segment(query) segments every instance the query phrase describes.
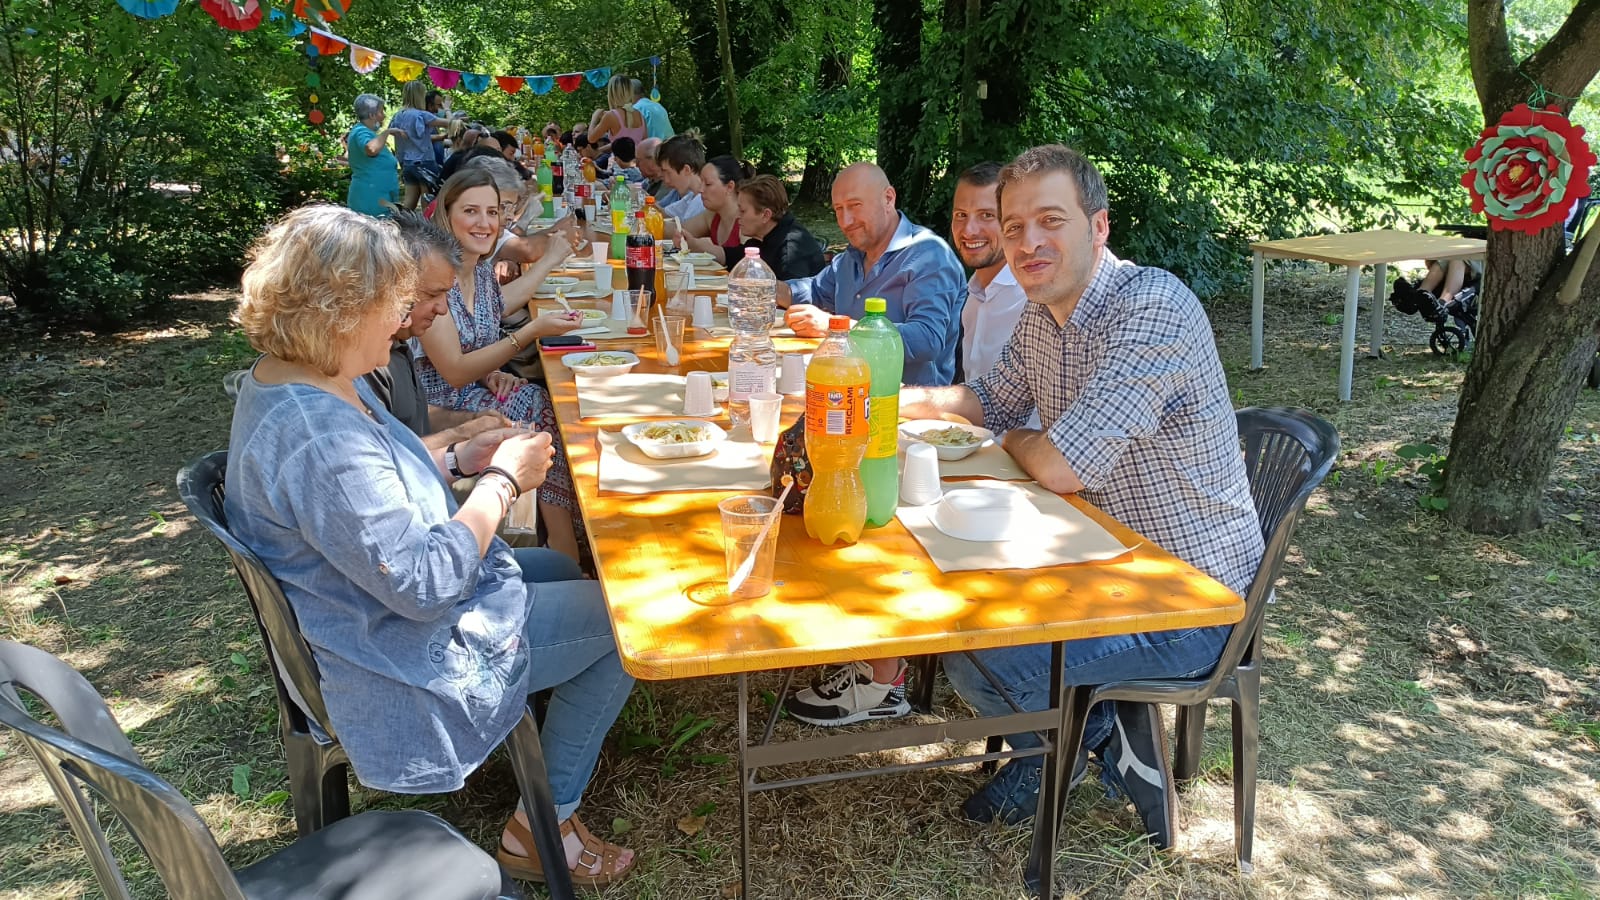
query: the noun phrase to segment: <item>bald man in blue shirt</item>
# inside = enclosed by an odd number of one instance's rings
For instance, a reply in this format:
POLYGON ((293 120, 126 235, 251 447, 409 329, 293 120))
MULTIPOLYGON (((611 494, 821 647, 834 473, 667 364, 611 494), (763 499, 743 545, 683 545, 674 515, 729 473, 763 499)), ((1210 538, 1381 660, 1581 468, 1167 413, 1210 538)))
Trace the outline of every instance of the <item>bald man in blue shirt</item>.
POLYGON ((831 189, 835 217, 851 246, 815 276, 779 283, 779 304, 789 307, 788 323, 800 337, 825 336, 830 313, 859 319, 869 296, 885 298, 888 318, 897 325, 905 347, 904 382, 909 385, 949 385, 953 380, 958 347, 960 312, 966 293, 966 277, 960 262, 946 242, 929 230, 914 223, 896 209, 896 194, 883 171, 872 163, 856 163, 842 170, 831 189))

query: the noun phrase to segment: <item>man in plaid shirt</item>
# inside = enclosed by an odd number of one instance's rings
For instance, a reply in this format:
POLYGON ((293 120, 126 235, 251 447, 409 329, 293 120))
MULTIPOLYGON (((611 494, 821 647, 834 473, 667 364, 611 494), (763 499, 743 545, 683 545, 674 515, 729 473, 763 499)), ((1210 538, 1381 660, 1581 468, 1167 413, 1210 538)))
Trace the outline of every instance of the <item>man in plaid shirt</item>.
MULTIPOLYGON (((1228 393, 1207 317, 1196 296, 1171 273, 1120 260, 1106 248, 1109 232, 1106 187, 1092 163, 1066 147, 1051 144, 1024 151, 1000 175, 1001 237, 1009 264, 1030 302, 994 369, 956 387, 904 389, 902 413, 915 418, 957 413, 1005 435, 1005 448, 1042 486, 1060 493, 1076 493, 1240 594, 1245 593, 1264 552, 1228 393), (1046 426, 1042 431, 1020 427, 1036 409, 1046 426)), ((1153 843, 1165 847, 1171 842, 1173 798, 1169 758, 1157 708, 1147 704, 1100 704, 1089 716, 1083 746, 1097 753, 1104 782, 1133 800, 1153 843)), ((1229 626, 1073 640, 1065 644, 1068 683, 1097 684, 1128 679, 1200 676, 1215 667, 1230 631, 1229 626)), ((1032 816, 1041 779, 1038 759, 1014 759, 962 807, 973 820, 1019 822, 1032 816)), ((1050 647, 1039 645, 981 651, 975 654, 1025 710, 1044 709, 1048 699, 1050 647)), ((1007 702, 964 654, 945 656, 945 669, 960 694, 985 715, 1010 712, 1007 702)), ((1039 738, 1031 733, 1007 737, 1013 747, 1037 747, 1039 738)), ((1082 778, 1085 755, 1082 751, 1073 778, 1082 778)))

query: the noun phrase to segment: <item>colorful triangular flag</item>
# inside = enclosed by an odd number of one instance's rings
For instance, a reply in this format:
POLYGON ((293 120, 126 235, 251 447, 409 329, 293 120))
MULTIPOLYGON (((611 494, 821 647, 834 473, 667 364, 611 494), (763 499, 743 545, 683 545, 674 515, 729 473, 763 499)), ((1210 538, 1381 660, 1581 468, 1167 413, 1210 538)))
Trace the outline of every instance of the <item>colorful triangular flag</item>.
POLYGON ((434 66, 427 66, 427 72, 430 79, 438 88, 446 90, 454 89, 460 81, 462 73, 458 71, 434 66))
POLYGON ((384 57, 383 53, 357 45, 351 44, 350 51, 350 62, 352 69, 361 74, 368 74, 375 70, 384 57))
POLYGON ((409 82, 419 77, 424 71, 426 67, 422 62, 401 57, 389 57, 389 70, 392 77, 399 82, 409 82))

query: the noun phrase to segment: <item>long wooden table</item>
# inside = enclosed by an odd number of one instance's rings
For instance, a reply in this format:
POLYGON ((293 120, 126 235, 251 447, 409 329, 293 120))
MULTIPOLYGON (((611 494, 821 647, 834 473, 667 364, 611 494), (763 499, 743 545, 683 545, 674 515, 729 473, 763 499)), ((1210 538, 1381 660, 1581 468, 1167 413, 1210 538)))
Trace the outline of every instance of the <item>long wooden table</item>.
POLYGON ((1486 242, 1478 239, 1381 229, 1361 232, 1325 235, 1252 243, 1251 369, 1257 370, 1263 367, 1264 295, 1264 259, 1281 258, 1319 261, 1348 267, 1342 328, 1339 386, 1339 400, 1348 401, 1351 397, 1361 269, 1367 265, 1375 268, 1373 302, 1369 314, 1369 357, 1382 357, 1387 264, 1410 260, 1447 260, 1479 257, 1485 254, 1486 242))
MULTIPOLYGON (((741 872, 748 886, 748 792, 834 779, 828 776, 757 782, 759 768, 876 750, 1032 730, 1070 735, 1084 695, 1060 683, 1061 640, 1236 623, 1244 614, 1243 601, 1227 588, 1077 497, 1066 498, 1134 550, 1116 561, 1027 571, 940 572, 899 520, 865 533, 856 545, 829 548, 808 537, 798 516, 782 518, 772 590, 766 597, 717 607, 691 599, 727 577, 717 503, 737 491, 667 493, 643 496, 599 492, 597 431, 618 429, 625 422, 581 420, 572 372, 553 360, 544 367, 624 668, 641 679, 658 680, 725 674, 740 675, 741 872), (748 742, 748 673, 865 659, 1046 643, 1055 644, 1057 680, 1047 712, 844 734, 768 746, 776 711, 759 746, 748 742)), ((1042 750, 1000 752, 933 761, 938 765, 1040 754, 1049 757, 1027 880, 1033 886, 1051 884, 1062 755, 1052 738, 1042 750)), ((690 327, 679 367, 669 369, 645 340, 626 347, 642 357, 637 373, 726 369, 727 342, 690 327)), ((798 397, 785 400, 784 424, 801 415, 798 397)), ((779 351, 809 348, 815 342, 778 339, 779 351)))

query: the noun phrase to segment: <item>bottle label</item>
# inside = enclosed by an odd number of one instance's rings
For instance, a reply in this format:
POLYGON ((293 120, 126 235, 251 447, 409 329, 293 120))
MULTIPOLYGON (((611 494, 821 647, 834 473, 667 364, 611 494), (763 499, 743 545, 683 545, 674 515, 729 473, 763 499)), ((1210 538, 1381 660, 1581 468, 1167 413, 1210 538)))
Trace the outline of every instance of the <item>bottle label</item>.
POLYGON ((653 268, 655 264, 655 257, 654 248, 648 244, 635 244, 630 242, 626 249, 626 268, 653 268))
POLYGON ((893 395, 869 397, 868 410, 868 426, 869 440, 866 454, 868 458, 894 457, 898 451, 898 394, 893 395))
POLYGON ((867 408, 868 383, 864 382, 848 385, 821 384, 808 381, 806 391, 806 434, 845 437, 861 437, 868 435, 867 408))
POLYGON ((774 383, 775 367, 755 362, 734 362, 730 364, 729 381, 729 400, 746 401, 754 394, 770 392, 774 383))

